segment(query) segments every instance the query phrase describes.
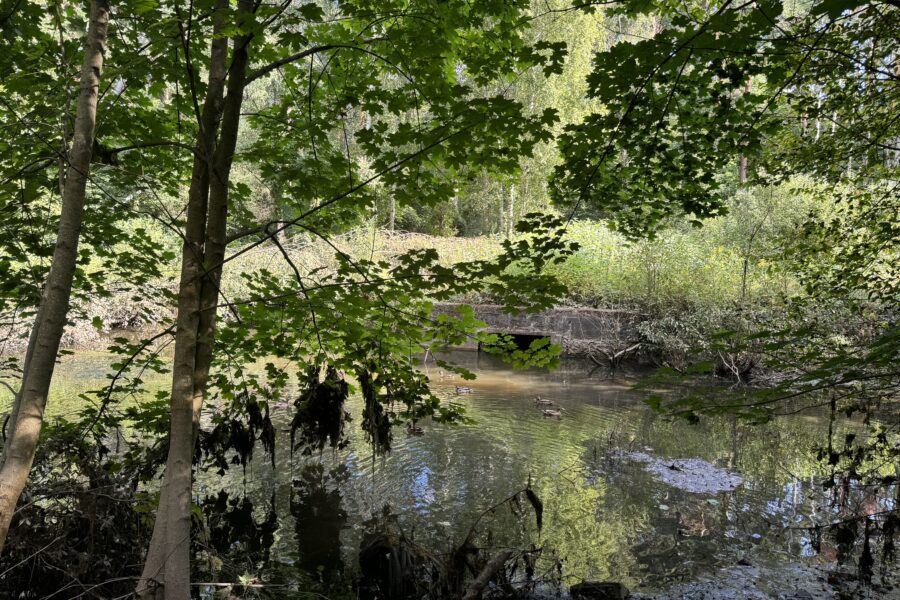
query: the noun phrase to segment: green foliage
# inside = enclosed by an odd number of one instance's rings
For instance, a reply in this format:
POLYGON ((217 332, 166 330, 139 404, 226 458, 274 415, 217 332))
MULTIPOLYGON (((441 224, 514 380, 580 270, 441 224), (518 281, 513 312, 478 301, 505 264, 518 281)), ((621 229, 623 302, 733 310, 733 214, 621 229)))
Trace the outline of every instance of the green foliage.
POLYGON ((652 313, 720 309, 745 301, 761 306, 776 304, 801 292, 796 265, 791 257, 796 256, 797 230, 813 215, 823 213, 822 201, 806 190, 804 180, 738 193, 727 203, 728 214, 708 220, 702 229, 672 222, 652 239, 632 241, 594 221, 573 221, 568 228, 569 234, 581 249, 555 271, 574 299, 596 306, 632 306, 652 313))
POLYGON ((554 198, 563 205, 615 216, 614 225, 630 236, 656 232, 668 216, 683 214, 694 220, 722 213, 724 206, 722 171, 740 155, 760 158, 757 177, 809 172, 837 179, 848 175, 878 177, 895 168, 883 141, 896 124, 885 116, 896 113, 897 89, 885 74, 897 41, 885 31, 896 26, 897 10, 853 3, 843 7, 857 12, 840 15, 820 4, 812 12, 782 16, 782 4, 774 1, 743 8, 724 3, 701 9, 650 3, 624 7, 663 15, 669 23, 650 40, 618 43, 608 52, 598 54, 588 93, 605 106, 568 130, 561 143, 565 162, 555 171, 554 198), (874 49, 857 61, 854 48, 874 49))
POLYGON ((559 355, 563 349, 559 346, 552 344, 549 338, 540 338, 531 342, 527 348, 521 350, 512 336, 500 334, 495 334, 483 340, 481 348, 487 352, 506 357, 514 367, 521 368, 531 367, 554 368, 559 366, 559 355))
POLYGON ((85 438, 78 424, 60 422, 47 427, 46 442, 40 447, 30 479, 25 501, 17 509, 4 550, 5 575, 0 581, 0 591, 7 596, 20 596, 24 590, 35 598, 65 593, 68 598, 87 586, 111 595, 131 593, 131 565, 140 560, 141 541, 149 538, 149 529, 139 520, 133 505, 133 473, 122 469, 120 463, 106 460, 98 453, 93 438, 85 438))
MULTIPOLYGON (((737 383, 767 383, 763 389, 738 386, 715 403, 691 395, 653 405, 694 422, 702 415, 741 415, 756 421, 822 404, 834 415, 874 414, 896 398, 898 272, 897 117, 898 10, 895 2, 824 1, 790 8, 776 0, 745 4, 624 1, 610 8, 554 2, 462 2, 357 0, 255 5, 255 13, 240 22, 232 5, 220 15, 211 0, 190 3, 142 0, 114 18, 99 104, 96 148, 75 287, 75 319, 101 329, 124 323, 113 309, 133 311, 164 331, 145 340, 115 339, 111 350, 120 357, 105 388, 83 396, 82 424, 62 432, 54 453, 72 451, 92 477, 135 485, 153 479, 166 453, 167 391, 137 405, 147 373, 164 373, 171 328, 165 313, 175 302, 173 262, 184 223, 183 198, 191 176, 214 23, 221 22, 219 35, 252 34, 250 76, 230 191, 229 250, 220 292, 222 318, 209 393, 220 406, 200 435, 198 465, 222 473, 233 464, 246 465, 258 443, 275 460, 270 404, 282 401, 292 380, 301 381, 290 444, 306 454, 347 444, 345 399, 359 391, 365 402, 359 423, 377 452, 390 450, 394 425, 426 419, 463 422, 462 406, 439 399, 418 367, 419 356, 474 340, 518 366, 555 367, 560 349, 542 339, 521 350, 508 337, 484 334, 471 309, 434 317, 435 302, 490 299, 516 311, 540 311, 566 297, 590 305, 636 307, 654 316, 641 330, 648 353, 675 374, 720 374, 737 383), (103 468, 86 460, 86 447, 122 425, 140 432, 142 442, 103 468), (380 226, 446 235, 492 235, 463 242, 378 234, 380 226), (568 218, 536 213, 552 199, 568 218), (262 359, 263 373, 247 368, 262 359)), ((2 11, 0 73, 0 319, 21 339, 38 302, 54 242, 85 17, 77 5, 21 1, 2 11)), ((874 431, 869 439, 822 444, 822 460, 874 485, 891 485, 875 464, 896 458, 890 432, 874 431)), ((242 515, 253 507, 216 496, 203 503, 209 510, 242 515)), ((225 516, 209 525, 216 542, 242 535, 225 516)), ((19 377, 15 361, 3 362, 3 382, 19 377)), ((442 362, 447 370, 471 377, 465 368, 442 362)), ((250 537, 269 535, 264 520, 250 537)), ((40 477, 64 476, 55 465, 40 477)), ((59 522, 80 526, 73 512, 59 522)))
POLYGON ((821 218, 811 220, 804 225, 804 231, 790 257, 798 265, 797 269, 810 294, 817 296, 843 297, 871 300, 884 306, 896 308, 900 303, 900 250, 897 241, 900 237, 900 205, 897 201, 895 184, 885 183, 860 189, 847 186, 825 189, 819 188, 814 192, 834 202, 834 208, 821 218))
MULTIPOLYGON (((571 211, 582 209, 605 217, 627 237, 654 236, 675 217, 685 215, 693 225, 731 210, 734 216, 710 222, 742 262, 740 302, 752 296, 746 276, 752 264, 775 263, 802 283, 807 294, 794 297, 784 329, 760 322, 745 323, 714 339, 718 355, 763 354, 769 367, 791 375, 763 393, 764 398, 730 405, 724 410, 746 410, 755 418, 772 412, 782 399, 810 396, 815 403, 817 390, 863 387, 858 397, 874 401, 897 390, 897 375, 887 366, 897 353, 890 334, 879 331, 897 310, 897 163, 887 140, 897 138, 898 87, 892 73, 898 41, 886 32, 895 29, 900 13, 895 6, 857 3, 820 3, 785 15, 780 1, 741 6, 721 3, 706 6, 623 2, 620 13, 657 15, 666 22, 650 39, 620 42, 596 57, 587 92, 604 106, 568 128, 560 143, 564 161, 556 170, 553 183, 554 200, 571 211), (741 174, 759 185, 731 194, 727 168, 736 162, 753 163, 752 173, 741 174), (832 306, 835 299, 841 313, 866 317, 843 321, 814 305, 832 306), (850 321, 859 327, 849 336, 836 333, 850 321)), ((708 325, 697 328, 685 323, 684 332, 647 331, 661 340, 690 331, 688 348, 710 333, 708 325)), ((703 269, 688 269, 682 279, 703 289, 703 269)), ((692 416, 695 409, 722 410, 721 406, 699 407, 687 399, 678 411, 692 416)), ((655 273, 649 256, 644 261, 648 273, 655 273)))
MULTIPOLYGON (((687 215, 694 220, 722 214, 724 208, 721 172, 739 153, 756 151, 769 126, 755 111, 764 98, 753 94, 734 95, 748 79, 760 73, 756 52, 760 38, 768 33, 782 10, 778 1, 758 3, 749 12, 723 5, 710 7, 699 19, 693 15, 674 13, 669 25, 650 39, 637 42, 621 42, 596 57, 594 69, 588 79, 590 95, 605 107, 568 128, 559 145, 565 160, 556 170, 553 191, 555 201, 573 209, 585 208, 605 216, 614 215, 614 225, 629 237, 656 232, 671 215, 687 215)), ((780 85, 769 72, 769 85, 780 85)))
MULTIPOLYGON (((251 363, 261 356, 275 357, 301 366, 300 379, 309 382, 318 380, 318 368, 307 374, 305 365, 329 365, 326 388, 310 384, 309 390, 330 389, 339 383, 338 371, 353 377, 368 404, 360 421, 378 450, 390 449, 391 425, 431 417, 441 421, 458 421, 462 416, 460 405, 442 403, 429 389, 426 376, 416 368, 421 353, 456 346, 471 338, 486 338, 471 310, 462 309, 457 316, 432 316, 434 303, 482 289, 509 305, 537 311, 550 305, 562 290, 555 278, 545 272, 547 265, 561 263, 576 247, 561 236, 559 219, 534 214, 521 226, 523 238, 503 241, 499 255, 485 260, 462 261, 451 266, 442 265, 434 249, 413 249, 388 261, 357 260, 338 252, 336 269, 314 271, 307 276, 259 270, 245 275, 247 297, 234 305, 235 317, 219 333, 221 371, 214 381, 214 390, 224 398, 238 397, 274 399, 281 397, 290 379, 286 368, 269 363, 265 381, 231 366, 251 363)), ((312 449, 321 449, 320 444, 340 445, 342 424, 345 419, 340 399, 330 399, 317 409, 302 395, 293 429, 308 432, 317 443, 306 443, 312 449)), ((505 345, 503 353, 518 365, 552 364, 560 348, 539 344, 526 353, 505 345)), ((239 401, 220 418, 238 418, 245 410, 239 401)))
MULTIPOLYGON (((896 401, 900 385, 900 345, 896 336, 898 232, 897 151, 899 91, 896 75, 898 9, 896 3, 821 2, 787 8, 777 0, 737 6, 727 2, 696 6, 663 2, 623 2, 616 9, 624 15, 644 14, 659 17, 661 27, 645 40, 620 42, 596 58, 588 94, 604 106, 568 128, 559 143, 564 160, 556 169, 551 187, 555 201, 571 214, 599 215, 629 238, 672 238, 661 231, 680 216, 698 227, 707 218, 742 264, 738 308, 677 315, 643 324, 644 340, 669 351, 662 361, 671 367, 659 377, 670 382, 705 372, 727 375, 736 386, 716 400, 696 393, 668 400, 651 394, 649 405, 695 424, 702 416, 737 415, 758 423, 785 414, 829 406, 831 422, 862 412, 866 421, 885 419, 865 436, 848 435, 841 444, 831 432, 819 446, 819 457, 832 468, 825 488, 865 486, 893 496, 896 483, 896 401), (754 291, 748 278, 753 263, 775 265, 804 289, 782 289, 788 303, 762 311, 760 301, 776 294, 754 291), (741 191, 733 192, 733 164, 738 166, 741 191), (776 194, 785 192, 803 202, 775 201, 776 194)), ((881 531, 892 541, 894 515, 883 518, 855 514, 834 526, 846 550, 854 545, 859 520, 866 524, 859 568, 863 580, 872 579, 871 531, 881 531)), ((703 269, 691 269, 685 279, 703 287, 703 269)))
MULTIPOLYGON (((59 196, 67 165, 61 154, 69 150, 83 45, 81 38, 87 26, 80 6, 28 2, 9 5, 0 26, 7 42, 0 63, 0 96, 0 121, 6 142, 0 143, 0 315, 9 329, 6 337, 16 348, 18 339, 27 338, 27 329, 18 325, 33 316, 49 266, 58 225, 59 196)), ((161 139, 174 132, 174 121, 159 117, 166 111, 151 97, 160 91, 149 82, 154 68, 141 59, 140 64, 123 63, 110 69, 112 81, 127 81, 128 95, 109 87, 98 102, 104 117, 98 127, 98 142, 90 180, 73 292, 76 318, 92 318, 83 312, 90 302, 109 297, 115 292, 142 291, 142 298, 150 295, 146 284, 162 275, 161 267, 174 257, 160 241, 158 227, 146 226, 144 204, 151 191, 144 187, 131 159, 136 152, 120 149, 133 144, 133 139, 161 139)), ((110 36, 110 52, 116 54, 133 43, 138 34, 126 26, 110 36)), ((173 185, 172 171, 163 169, 153 180, 159 186, 173 185)), ((172 156, 162 145, 157 150, 165 159, 172 156)))

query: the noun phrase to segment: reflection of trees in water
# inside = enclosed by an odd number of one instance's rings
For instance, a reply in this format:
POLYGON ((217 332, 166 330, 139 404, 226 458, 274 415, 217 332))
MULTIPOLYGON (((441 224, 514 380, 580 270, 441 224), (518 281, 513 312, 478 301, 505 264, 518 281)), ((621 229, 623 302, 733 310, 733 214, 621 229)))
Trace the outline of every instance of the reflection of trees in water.
POLYGON ((613 579, 632 586, 636 583, 630 576, 635 566, 634 556, 629 547, 635 532, 640 526, 644 511, 640 504, 612 506, 606 501, 612 491, 605 482, 592 478, 581 468, 560 474, 556 480, 546 480, 539 491, 545 503, 546 525, 542 540, 549 553, 560 558, 566 583, 572 584, 585 580, 600 580, 613 579))
MULTIPOLYGON (((734 421, 732 417, 707 418, 697 425, 667 421, 647 415, 637 433, 609 431, 608 436, 588 443, 583 463, 593 474, 589 479, 607 487, 599 511, 605 518, 631 522, 634 528, 627 540, 622 540, 623 552, 637 559, 637 576, 644 584, 661 585, 729 565, 746 557, 787 552, 795 557, 816 555, 817 561, 856 570, 859 581, 877 582, 896 568, 895 537, 899 522, 896 511, 900 498, 895 463, 870 461, 868 477, 863 467, 839 462, 835 453, 816 454, 816 445, 828 423, 827 416, 772 421, 761 427, 734 421), (711 495, 686 493, 653 479, 642 466, 620 460, 620 449, 651 447, 656 456, 704 455, 712 464, 735 469, 745 478, 744 484, 733 491, 711 495), (645 506, 647 518, 629 520, 621 511, 627 506, 645 506)), ((860 424, 835 422, 835 435, 852 439, 860 424)), ((866 456, 848 444, 849 452, 866 456)))
POLYGON ((341 531, 347 527, 348 514, 341 505, 342 497, 339 488, 350 478, 350 470, 342 464, 326 472, 322 464, 315 463, 303 466, 298 478, 294 479, 291 487, 290 512, 294 519, 294 532, 298 550, 298 568, 312 574, 318 574, 320 582, 328 586, 339 584, 342 580, 344 565, 341 555, 341 531))
MULTIPOLYGON (((282 524, 295 533, 284 538, 297 550, 277 549, 297 561, 269 565, 287 581, 312 579, 333 594, 347 589, 357 568, 354 552, 359 548, 360 528, 344 531, 383 501, 397 508, 402 525, 425 547, 444 550, 451 540, 459 540, 479 511, 508 494, 513 483, 530 479, 545 505, 545 525, 539 541, 546 551, 537 568, 549 565, 549 558, 561 558, 564 580, 611 579, 634 586, 661 586, 732 565, 745 557, 752 561, 775 555, 805 556, 836 563, 838 529, 821 529, 819 546, 813 549, 811 525, 837 520, 838 508, 815 513, 813 506, 830 507, 820 482, 830 471, 813 450, 830 423, 824 411, 754 426, 729 416, 703 418, 699 424, 667 420, 624 397, 580 389, 554 390, 556 399, 572 408, 569 418, 552 422, 542 419, 531 399, 486 394, 468 403, 467 412, 479 425, 454 429, 432 424, 424 436, 400 439, 397 450, 369 476, 368 455, 344 454, 345 464, 332 471, 328 466, 294 464, 289 517, 282 524), (644 451, 658 457, 699 457, 718 467, 739 472, 746 484, 730 493, 703 495, 679 491, 656 480, 643 466, 614 458, 619 451, 644 451)), ((498 511, 491 526, 493 541, 524 548, 532 541, 511 512, 498 511)), ((865 503, 887 507, 891 500, 882 493, 877 500, 843 492, 844 484, 839 480, 832 494, 849 501, 842 515, 862 514, 848 505, 865 503)), ((856 563, 865 545, 865 522, 860 520, 853 540, 842 544, 847 568, 856 563)), ((872 522, 869 529, 870 550, 875 556, 877 574, 884 540, 872 522)), ((360 427, 346 430, 355 450, 369 447, 360 427)), ((859 428, 857 423, 834 423, 834 435, 839 439, 859 428)), ((484 385, 493 378, 498 389, 507 384, 505 373, 487 370, 484 385)), ((350 397, 348 409, 362 410, 361 399, 350 397)), ((893 523, 878 521, 879 530, 893 523)))
POLYGON ((897 484, 877 485, 866 485, 844 473, 838 479, 837 485, 829 484, 822 502, 823 508, 822 513, 816 517, 817 524, 808 528, 810 546, 821 560, 839 565, 855 564, 858 576, 865 582, 877 581, 879 574, 882 583, 889 584, 896 565, 895 537, 900 524, 897 509, 900 498, 900 488, 897 484))
MULTIPOLYGON (((222 573, 235 578, 247 572, 254 572, 261 566, 269 562, 270 553, 278 526, 274 490, 271 496, 269 505, 262 519, 257 519, 256 514, 257 510, 252 500, 246 496, 232 498, 226 490, 220 490, 216 496, 209 496, 200 505, 206 520, 206 529, 204 533, 195 537, 208 546, 207 552, 211 557, 214 553, 221 562, 222 573)), ((207 566, 213 574, 220 569, 214 560, 207 566)))

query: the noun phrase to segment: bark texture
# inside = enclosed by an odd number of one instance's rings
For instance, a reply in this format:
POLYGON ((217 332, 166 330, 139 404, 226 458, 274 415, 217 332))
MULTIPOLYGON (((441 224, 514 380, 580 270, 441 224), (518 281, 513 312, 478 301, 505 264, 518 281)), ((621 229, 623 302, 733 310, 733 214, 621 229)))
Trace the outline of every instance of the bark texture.
POLYGON ((0 552, 4 545, 18 500, 25 486, 35 455, 60 342, 67 319, 85 202, 86 187, 92 155, 100 80, 105 50, 109 17, 109 3, 105 0, 92 0, 90 18, 81 73, 72 144, 68 157, 68 166, 62 193, 61 210, 58 233, 50 270, 32 330, 24 363, 22 383, 14 403, 8 426, 9 435, 4 446, 0 474, 0 552))
MULTIPOLYGON (((188 600, 190 596, 190 544, 193 454, 199 429, 199 420, 210 372, 215 332, 220 279, 226 244, 226 230, 228 207, 228 185, 237 139, 246 73, 248 36, 234 37, 231 66, 227 66, 227 39, 214 36, 209 83, 202 114, 189 199, 179 292, 175 354, 173 372, 169 450, 154 530, 137 593, 142 599, 165 600, 188 600), (226 75, 228 94, 223 100, 226 75)), ((248 13, 252 5, 246 0, 241 0, 238 9, 240 13, 248 13)), ((216 6, 222 15, 228 7, 227 1, 220 0, 216 6)))
MULTIPOLYGON (((189 598, 190 570, 190 512, 191 506, 193 430, 193 379, 200 312, 201 283, 210 173, 223 97, 227 63, 228 40, 216 35, 211 44, 211 61, 206 95, 200 117, 189 192, 179 287, 171 396, 169 449, 154 528, 143 571, 137 587, 138 597, 160 599, 189 598)), ((227 10, 227 2, 218 0, 216 10, 227 10)), ((221 27, 224 14, 217 17, 216 34, 221 27)))
MULTIPOLYGON (((235 39, 221 124, 221 135, 213 158, 209 188, 209 200, 204 252, 205 271, 201 289, 199 330, 195 358, 193 414, 194 436, 195 441, 199 428, 199 419, 208 383, 215 337, 220 282, 227 243, 228 189, 232 164, 237 142, 248 61, 249 36, 242 36, 235 39)), ((239 3, 239 11, 244 14, 250 10, 249 2, 243 1, 239 3)))

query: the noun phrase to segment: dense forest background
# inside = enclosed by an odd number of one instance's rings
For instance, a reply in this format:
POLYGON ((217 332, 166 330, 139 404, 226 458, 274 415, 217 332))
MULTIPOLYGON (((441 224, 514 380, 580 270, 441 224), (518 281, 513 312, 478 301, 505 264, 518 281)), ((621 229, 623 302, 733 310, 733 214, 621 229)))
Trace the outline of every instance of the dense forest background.
MULTIPOLYGON (((655 409, 692 422, 728 414, 763 423, 782 413, 825 407, 831 417, 873 420, 868 435, 817 441, 818 458, 832 469, 826 486, 857 484, 897 495, 897 430, 900 167, 900 8, 891 0, 708 2, 434 2, 430 1, 266 2, 247 0, 40 2, 5 0, 0 5, 0 129, 0 391, 8 403, 0 477, 0 586, 13 597, 45 597, 33 573, 69 591, 58 597, 98 597, 187 598, 199 568, 197 538, 217 508, 198 506, 192 491, 197 472, 225 470, 258 452, 275 453, 270 404, 291 402, 291 449, 310 456, 345 447, 357 426, 378 454, 390 451, 394 426, 432 421, 466 424, 462 407, 433 393, 419 357, 475 340, 517 366, 557 366, 560 348, 542 341, 522 349, 507 337, 485 333, 471 311, 434 318, 435 302, 500 304, 526 314, 555 306, 625 309, 641 314, 640 345, 601 349, 592 358, 610 362, 621 350, 660 368, 659 382, 711 375, 726 382, 719 402, 688 394, 671 401, 647 394, 655 409), (77 412, 60 415, 48 401, 55 364, 66 353, 107 346, 114 355, 106 385, 79 396, 77 412), (343 402, 358 393, 365 409, 351 421, 343 402), (171 389, 146 389, 150 373, 171 378, 171 389)), ((884 561, 892 560, 897 505, 881 519, 859 518, 868 559, 870 533, 884 537, 884 561)), ((473 590, 462 578, 441 583, 449 596, 473 590)), ((448 374, 472 376, 465 366, 440 362, 448 374)))

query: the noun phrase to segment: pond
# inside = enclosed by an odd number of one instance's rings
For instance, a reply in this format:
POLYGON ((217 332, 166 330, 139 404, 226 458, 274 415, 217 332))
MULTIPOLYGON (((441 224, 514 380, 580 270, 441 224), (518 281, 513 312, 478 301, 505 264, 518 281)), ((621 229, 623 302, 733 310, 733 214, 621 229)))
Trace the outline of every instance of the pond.
MULTIPOLYGON (((591 373, 591 364, 567 359, 558 370, 514 371, 487 354, 460 351, 449 357, 478 374, 477 380, 468 383, 429 364, 428 373, 439 396, 463 404, 472 424, 450 426, 426 422, 421 436, 396 428, 392 452, 375 458, 358 424, 363 402, 356 396, 349 403, 351 445, 343 450, 309 458, 289 453, 290 405, 272 409, 279 437, 274 464, 259 448, 246 470, 234 465, 224 476, 201 473, 196 487, 197 501, 226 511, 206 542, 228 556, 237 556, 235 538, 248 535, 263 540, 242 545, 259 560, 214 565, 213 571, 244 574, 268 584, 324 591, 334 598, 347 591, 358 572, 358 555, 367 520, 387 510, 406 537, 436 553, 448 552, 463 540, 475 522, 494 546, 541 547, 541 567, 569 585, 584 580, 613 580, 644 593, 659 593, 676 585, 700 581, 742 565, 755 569, 758 589, 774 594, 799 580, 788 568, 798 563, 832 564, 845 559, 849 551, 815 539, 807 528, 816 514, 829 510, 817 478, 827 472, 811 449, 827 437, 827 413, 803 413, 758 426, 726 418, 703 419, 699 424, 668 420, 642 403, 647 393, 632 389, 641 372, 619 374, 591 373), (506 506, 490 510, 529 483, 543 503, 543 526, 539 531, 527 506, 517 515, 506 506), (538 395, 562 409, 560 418, 546 417, 534 399, 538 395), (460 385, 471 386, 471 393, 456 394, 460 385)), ((77 392, 102 384, 106 357, 98 354, 67 357, 58 369, 52 411, 63 415, 77 392)), ((871 510, 884 510, 892 500, 875 496, 860 499, 871 510)))

